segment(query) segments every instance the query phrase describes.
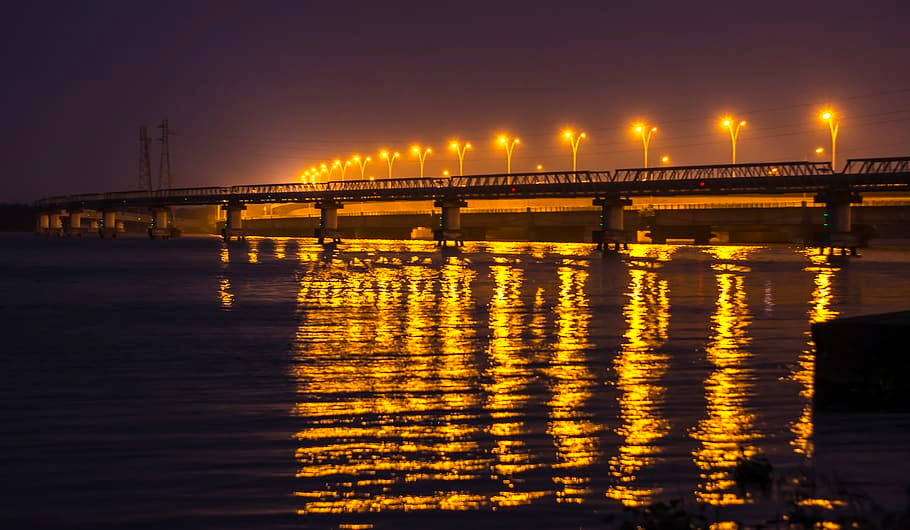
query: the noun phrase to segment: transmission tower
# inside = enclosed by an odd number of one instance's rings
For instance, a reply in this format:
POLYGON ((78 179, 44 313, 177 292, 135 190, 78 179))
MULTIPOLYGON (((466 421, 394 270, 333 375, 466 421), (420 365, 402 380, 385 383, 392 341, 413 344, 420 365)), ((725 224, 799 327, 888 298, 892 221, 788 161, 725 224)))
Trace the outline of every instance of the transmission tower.
POLYGON ((159 127, 161 130, 161 137, 158 139, 161 144, 158 183, 159 190, 165 185, 167 189, 173 188, 173 178, 170 167, 169 144, 169 136, 174 135, 169 129, 168 120, 164 119, 159 127))
POLYGON ((138 162, 139 176, 139 183, 140 189, 146 189, 149 191, 153 191, 153 185, 151 171, 149 149, 149 140, 147 127, 141 126, 139 130, 139 158, 138 162))

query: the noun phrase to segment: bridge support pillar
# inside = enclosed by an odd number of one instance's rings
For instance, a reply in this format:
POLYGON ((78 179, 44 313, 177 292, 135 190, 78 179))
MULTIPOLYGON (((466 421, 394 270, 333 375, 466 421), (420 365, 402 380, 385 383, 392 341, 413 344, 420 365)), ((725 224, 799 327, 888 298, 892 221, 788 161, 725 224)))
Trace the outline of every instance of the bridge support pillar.
POLYGON ((37 216, 36 233, 39 235, 45 236, 49 235, 50 229, 50 214, 46 212, 42 212, 37 216))
POLYGON ((81 237, 83 233, 81 225, 81 221, 83 213, 81 210, 69 210, 69 226, 67 231, 67 235, 71 237, 81 237))
POLYGON ((465 200, 457 199, 440 199, 435 202, 433 206, 441 208, 441 221, 439 229, 434 230, 434 238, 437 242, 437 245, 445 247, 448 241, 452 241, 457 246, 463 246, 464 242, 461 229, 460 208, 468 206, 465 200))
POLYGON ((594 199, 593 204, 602 208, 600 225, 600 229, 592 234, 592 241, 596 243, 599 251, 628 249, 628 242, 624 227, 624 207, 631 204, 631 200, 614 196, 612 197, 599 197, 594 199))
POLYGON ((821 254, 835 255, 835 254, 856 256, 860 237, 852 231, 852 220, 851 203, 862 203, 862 197, 857 193, 846 190, 830 190, 816 194, 815 202, 825 202, 824 223, 824 229, 821 239, 817 241, 821 254))
POLYGON ((148 228, 148 234, 151 239, 168 239, 171 235, 171 231, 168 225, 169 211, 168 207, 155 207, 151 209, 153 221, 152 225, 148 228))
POLYGON ((116 238, 118 231, 118 222, 116 218, 116 210, 103 210, 102 212, 100 225, 98 229, 99 236, 102 238, 116 238))
POLYGON ((65 214, 66 216, 66 211, 54 211, 49 214, 49 235, 55 236, 59 237, 64 235, 64 232, 62 218, 65 214))
POLYGON ((344 208, 342 203, 328 199, 330 200, 320 201, 316 203, 315 207, 320 210, 320 227, 314 230, 314 235, 318 240, 318 244, 326 244, 327 239, 329 244, 336 244, 341 242, 341 235, 338 229, 338 210, 344 208))
POLYGON ((229 203, 222 206, 226 213, 226 220, 224 229, 222 231, 223 238, 228 243, 233 237, 240 241, 245 240, 245 234, 243 230, 242 217, 242 213, 247 207, 241 203, 229 203))
POLYGON ((90 222, 89 226, 89 230, 93 232, 98 230, 99 226, 99 221, 96 219, 91 219, 90 222))

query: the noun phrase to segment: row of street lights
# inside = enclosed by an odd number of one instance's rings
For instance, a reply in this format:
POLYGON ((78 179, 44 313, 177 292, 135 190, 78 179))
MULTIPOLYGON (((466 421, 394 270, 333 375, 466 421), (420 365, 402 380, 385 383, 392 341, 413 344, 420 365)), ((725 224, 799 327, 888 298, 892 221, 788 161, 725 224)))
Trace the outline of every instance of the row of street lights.
MULTIPOLYGON (((314 183, 318 180, 331 180, 336 170, 344 181, 348 166, 354 164, 358 165, 361 179, 366 179, 365 173, 367 164, 373 160, 370 156, 353 155, 351 159, 343 162, 339 159, 334 160, 330 165, 325 163, 312 167, 301 175, 301 181, 314 183)), ((632 124, 632 133, 641 140, 643 151, 643 167, 647 168, 649 163, 648 151, 653 137, 659 128, 640 122, 632 124)), ((721 127, 729 132, 731 144, 731 162, 736 165, 736 147, 742 128, 747 125, 746 120, 738 120, 726 115, 720 122, 721 127)), ((833 169, 836 162, 836 142, 840 124, 832 110, 826 109, 818 115, 822 121, 828 124, 831 137, 831 164, 833 169)), ((563 136, 571 148, 572 160, 572 171, 577 171, 577 157, 581 140, 588 138, 585 132, 576 133, 572 130, 564 130, 563 136)), ((511 162, 514 150, 520 143, 520 139, 502 135, 497 138, 497 146, 503 148, 506 156, 506 173, 511 175, 511 162)), ((463 175, 464 161, 467 151, 472 149, 472 145, 455 140, 450 142, 449 149, 456 154, 459 165, 458 176, 463 175)), ((420 177, 424 176, 425 162, 433 151, 430 147, 416 145, 411 148, 411 153, 417 158, 420 177)), ((382 150, 378 156, 387 162, 388 178, 392 178, 395 161, 401 157, 400 153, 382 150)), ((667 155, 663 155, 660 160, 662 164, 669 164, 671 158, 667 155)), ((825 149, 818 147, 815 154, 822 154, 825 149)), ((543 166, 537 165, 538 172, 543 166)), ((448 170, 443 173, 448 176, 448 170)))

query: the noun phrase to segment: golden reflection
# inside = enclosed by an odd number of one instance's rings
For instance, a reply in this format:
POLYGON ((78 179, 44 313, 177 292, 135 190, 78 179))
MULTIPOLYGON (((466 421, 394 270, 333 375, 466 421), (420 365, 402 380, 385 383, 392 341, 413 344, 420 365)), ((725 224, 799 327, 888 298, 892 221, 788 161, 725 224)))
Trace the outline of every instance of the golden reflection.
MULTIPOLYGON (((706 347, 706 354, 714 369, 705 382, 706 398, 706 417, 700 421, 691 436, 700 442, 693 455, 700 472, 700 481, 694 494, 699 501, 713 505, 742 504, 750 500, 748 493, 745 498, 735 491, 732 473, 739 456, 752 457, 758 452, 754 444, 758 437, 755 427, 755 414, 748 411, 747 402, 753 391, 752 370, 744 366, 751 354, 746 350, 750 342, 747 330, 751 319, 748 309, 742 269, 733 267, 716 269, 717 293, 715 311, 711 318, 711 336, 706 347)), ((707 250, 718 260, 746 260, 749 253, 749 247, 712 247, 707 250)))
POLYGON ((274 254, 276 258, 280 260, 286 258, 286 249, 287 239, 283 238, 279 239, 274 239, 274 254))
POLYGON ((294 495, 303 502, 299 514, 368 512, 386 510, 467 510, 489 505, 488 496, 466 492, 457 484, 485 477, 490 463, 477 442, 478 430, 475 411, 481 402, 472 382, 478 378, 474 360, 473 326, 469 326, 473 304, 470 286, 473 274, 458 259, 451 259, 438 271, 422 265, 348 265, 340 260, 314 263, 308 273, 302 274, 298 296, 299 323, 294 375, 298 382, 298 403, 294 409, 306 426, 297 434, 298 490, 294 495))
POLYGON ((598 438, 600 427, 590 419, 591 415, 583 409, 592 395, 591 390, 596 384, 595 378, 586 365, 587 361, 585 352, 591 345, 588 341, 588 325, 591 315, 585 289, 588 276, 587 270, 576 266, 562 266, 556 271, 560 282, 556 325, 556 341, 547 371, 553 396, 548 403, 550 409, 547 433, 552 436, 556 450, 556 461, 553 468, 557 502, 580 503, 590 494, 590 475, 586 471, 598 458, 598 438))
POLYGON ((222 263, 226 264, 230 262, 230 254, 227 245, 224 245, 221 250, 220 253, 220 259, 222 263))
POLYGON ((488 349, 489 366, 485 374, 489 382, 483 385, 486 396, 485 406, 489 413, 492 421, 488 430, 494 439, 493 458, 491 478, 500 482, 502 490, 490 499, 495 506, 514 506, 529 503, 547 492, 539 491, 516 491, 516 480, 521 474, 540 466, 530 460, 529 451, 522 438, 528 433, 521 409, 529 399, 527 388, 532 375, 527 359, 522 357, 522 303, 520 297, 520 288, 523 278, 522 270, 505 263, 504 259, 497 259, 497 264, 490 267, 494 282, 494 289, 489 307, 489 323, 490 337, 488 349))
MULTIPOLYGON (((792 378, 801 385, 800 395, 804 401, 799 418, 790 425, 795 438, 790 442, 795 452, 809 458, 813 456, 814 449, 812 439, 814 429, 813 410, 815 353, 815 345, 811 337, 811 332, 807 331, 808 341, 806 348, 802 351, 797 361, 792 378)), ((836 317, 839 313, 832 308, 833 294, 833 281, 838 268, 829 266, 824 256, 809 255, 813 266, 806 267, 805 271, 813 273, 813 287, 808 314, 809 325, 827 321, 836 317)))
POLYGON ((259 251, 258 253, 259 239, 253 239, 247 238, 248 250, 248 263, 258 263, 259 251))
POLYGON ((228 310, 232 308, 234 299, 234 296, 231 291, 231 285, 229 279, 223 276, 219 278, 219 297, 222 309, 228 310))
MULTIPOLYGON (((621 394, 619 398, 621 425, 615 430, 622 439, 617 455, 610 459, 610 473, 613 480, 606 495, 628 506, 643 506, 651 503, 660 490, 651 486, 636 484, 640 470, 654 464, 660 451, 655 442, 669 433, 670 427, 668 420, 660 415, 666 389, 658 384, 668 368, 668 356, 656 350, 667 340, 670 312, 668 281, 659 279, 654 271, 631 268, 627 303, 622 312, 628 326, 620 352, 613 364, 617 377, 617 387, 621 394)), ((663 261, 671 256, 659 256, 661 250, 645 247, 631 250, 641 257, 652 257, 663 261)))

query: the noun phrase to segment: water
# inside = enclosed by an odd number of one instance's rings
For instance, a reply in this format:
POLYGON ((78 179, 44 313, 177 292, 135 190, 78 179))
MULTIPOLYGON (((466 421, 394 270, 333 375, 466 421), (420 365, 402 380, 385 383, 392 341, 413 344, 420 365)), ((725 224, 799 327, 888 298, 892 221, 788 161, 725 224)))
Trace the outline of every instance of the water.
POLYGON ((737 456, 764 454, 781 474, 814 469, 899 506, 907 474, 910 420, 906 415, 813 417, 811 405, 813 357, 809 325, 832 317, 908 309, 910 250, 867 250, 859 260, 830 264, 792 248, 633 246, 624 256, 603 259, 587 244, 471 243, 444 256, 429 242, 352 241, 333 254, 306 240, 257 238, 227 247, 216 238, 85 240, 48 240, 16 235, 0 237, 0 314, 5 332, 1 463, 6 483, 0 520, 7 527, 143 527, 316 528, 501 526, 604 527, 604 515, 674 497, 717 508, 718 519, 760 520, 783 510, 781 501, 738 490, 731 478, 737 456))

